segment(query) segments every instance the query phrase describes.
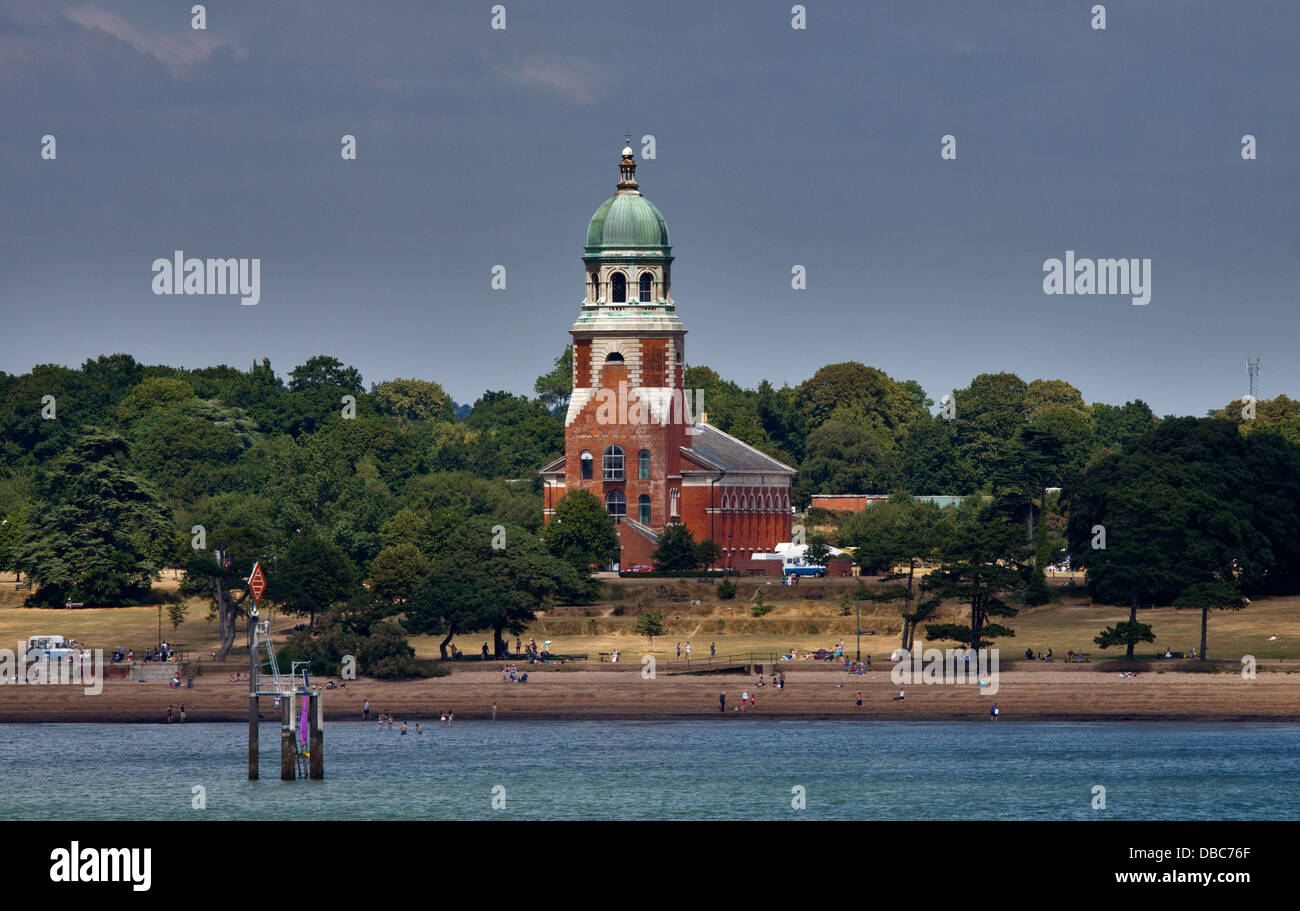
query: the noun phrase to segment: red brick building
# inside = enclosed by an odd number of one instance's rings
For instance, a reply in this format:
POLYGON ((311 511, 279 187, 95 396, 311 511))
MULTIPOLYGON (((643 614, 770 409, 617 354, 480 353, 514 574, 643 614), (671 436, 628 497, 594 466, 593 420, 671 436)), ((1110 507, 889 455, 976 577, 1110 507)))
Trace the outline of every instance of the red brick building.
POLYGON ((664 216, 638 190, 635 158, 631 147, 624 148, 616 194, 599 207, 589 224, 585 251, 586 293, 578 320, 570 330, 573 340, 573 389, 566 418, 565 456, 541 469, 545 487, 544 511, 548 522, 557 503, 570 489, 588 489, 599 497, 617 523, 622 551, 621 567, 649 562, 663 528, 672 521, 687 525, 696 540, 712 539, 723 549, 723 566, 791 539, 790 485, 794 470, 706 423, 701 394, 683 388, 685 327, 677 316, 671 293, 671 250, 664 216))

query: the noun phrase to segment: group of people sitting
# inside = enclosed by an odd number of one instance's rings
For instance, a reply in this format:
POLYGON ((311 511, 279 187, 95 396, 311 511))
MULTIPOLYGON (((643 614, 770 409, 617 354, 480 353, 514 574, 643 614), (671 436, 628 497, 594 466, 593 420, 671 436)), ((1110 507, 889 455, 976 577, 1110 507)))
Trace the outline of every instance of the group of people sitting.
POLYGON ((846 659, 844 663, 843 668, 847 673, 860 675, 871 668, 871 657, 869 653, 863 661, 850 661, 846 659))
POLYGON ((520 673, 518 669, 515 665, 506 665, 502 667, 502 682, 515 683, 523 683, 528 681, 528 673, 524 672, 520 673))
MULTIPOLYGON (((1032 649, 1027 648, 1025 654, 1026 660, 1042 660, 1049 661, 1053 660, 1053 650, 1049 648, 1045 655, 1040 651, 1036 656, 1032 649)), ((1069 657, 1073 657, 1074 653, 1072 649, 1069 654, 1069 657)))

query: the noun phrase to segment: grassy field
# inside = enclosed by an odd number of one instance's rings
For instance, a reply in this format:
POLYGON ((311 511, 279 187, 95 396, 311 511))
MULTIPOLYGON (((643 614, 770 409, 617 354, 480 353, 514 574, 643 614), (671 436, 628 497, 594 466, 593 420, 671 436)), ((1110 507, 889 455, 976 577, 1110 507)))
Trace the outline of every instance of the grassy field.
MULTIPOLYGON (((856 579, 808 581, 796 588, 767 584, 765 580, 741 580, 737 600, 717 601, 714 587, 687 580, 637 579, 607 584, 605 601, 591 606, 561 606, 542 614, 521 638, 552 641, 552 650, 561 653, 625 652, 629 659, 647 653, 673 658, 677 642, 691 641, 694 657, 706 657, 712 641, 720 653, 810 651, 844 640, 848 651, 855 649, 855 616, 843 616, 838 598, 855 589, 856 579), (638 612, 663 612, 667 635, 656 638, 651 650, 645 637, 631 633, 638 612), (763 617, 753 617, 756 596, 772 608, 763 617), (821 591, 823 600, 807 600, 808 593, 821 591)), ((59 634, 108 651, 117 646, 131 647, 139 654, 158 641, 159 608, 155 605, 109 609, 51 610, 22 608, 23 593, 7 581, 0 590, 0 645, 11 647, 31 634, 59 634)), ((1300 660, 1300 597, 1258 599, 1245 610, 1211 612, 1208 637, 1210 657, 1235 660, 1248 653, 1262 660, 1300 660)), ((1061 588, 1062 598, 1052 604, 1025 610, 1009 621, 1017 636, 997 643, 1008 658, 1021 657, 1026 648, 1063 655, 1070 649, 1091 652, 1095 658, 1117 654, 1098 650, 1091 639, 1105 626, 1128 618, 1125 608, 1090 604, 1087 599, 1061 588)), ((1138 650, 1138 656, 1149 657, 1199 647, 1199 612, 1157 608, 1141 612, 1140 619, 1153 627, 1157 641, 1138 650)), ((162 639, 185 644, 191 654, 205 658, 218 644, 216 623, 208 620, 208 603, 193 599, 186 622, 174 630, 162 607, 162 639)), ((900 620, 896 606, 862 603, 862 626, 877 631, 862 636, 862 651, 883 660, 899 643, 900 620)), ((438 657, 438 637, 419 636, 411 639, 419 657, 438 657)), ((469 655, 477 655, 490 633, 460 636, 455 644, 469 655)), ((176 598, 177 582, 170 575, 155 585, 160 604, 176 598)), ((273 629, 284 629, 302 621, 299 617, 271 616, 273 629)), ((943 616, 958 621, 967 616, 960 605, 944 605, 943 616)), ((241 627, 235 650, 245 645, 241 627)))

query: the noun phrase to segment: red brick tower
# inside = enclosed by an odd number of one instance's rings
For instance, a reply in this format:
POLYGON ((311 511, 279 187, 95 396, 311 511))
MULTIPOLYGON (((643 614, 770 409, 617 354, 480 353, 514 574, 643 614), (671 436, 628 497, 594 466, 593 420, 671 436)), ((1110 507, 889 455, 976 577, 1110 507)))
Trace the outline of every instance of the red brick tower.
POLYGON ((566 417, 565 456, 542 469, 547 520, 566 491, 586 488, 599 498, 616 521, 622 548, 621 567, 649 563, 660 531, 670 522, 684 521, 697 541, 712 537, 727 548, 719 533, 724 527, 734 552, 768 549, 789 536, 789 483, 794 471, 704 423, 692 423, 703 404, 683 388, 685 330, 670 293, 672 257, 666 224, 660 211, 639 193, 633 149, 623 148, 616 194, 599 207, 589 223, 585 251, 586 293, 579 318, 570 330, 573 340, 573 390, 566 417), (745 534, 733 529, 737 516, 724 515, 724 504, 734 505, 733 490, 747 492, 745 534))

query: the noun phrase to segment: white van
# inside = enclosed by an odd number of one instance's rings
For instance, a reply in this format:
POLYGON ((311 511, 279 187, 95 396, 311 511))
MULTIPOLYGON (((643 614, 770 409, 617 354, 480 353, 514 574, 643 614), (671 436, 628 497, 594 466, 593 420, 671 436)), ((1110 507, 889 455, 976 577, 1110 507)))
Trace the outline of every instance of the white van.
POLYGON ((44 657, 52 659, 61 659, 74 656, 77 652, 73 649, 66 647, 64 637, 57 635, 34 635, 27 638, 27 661, 36 661, 44 657))

